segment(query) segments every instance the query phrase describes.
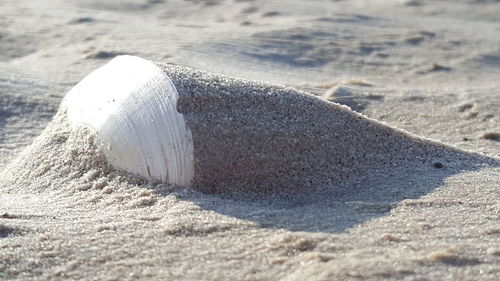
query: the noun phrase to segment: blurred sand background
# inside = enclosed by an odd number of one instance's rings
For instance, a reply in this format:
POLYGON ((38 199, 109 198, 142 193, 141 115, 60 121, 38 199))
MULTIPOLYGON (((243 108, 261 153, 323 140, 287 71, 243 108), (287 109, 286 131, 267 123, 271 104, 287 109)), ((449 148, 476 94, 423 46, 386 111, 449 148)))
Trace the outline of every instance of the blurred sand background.
MULTIPOLYGON (((500 280, 500 81, 500 2, 493 0, 428 1, 422 0, 322 1, 182 0, 76 1, 0 1, 0 169, 5 169, 42 131, 54 116, 65 93, 88 73, 120 54, 130 54, 165 63, 177 64, 236 77, 288 85, 348 106, 353 110, 397 128, 462 149, 479 153, 491 167, 477 161, 464 168, 454 168, 453 159, 435 159, 444 163, 444 168, 404 165, 351 179, 320 194, 240 195, 227 196, 197 192, 190 189, 148 188, 117 176, 101 175, 97 165, 78 178, 55 173, 37 180, 29 176, 29 160, 38 165, 44 154, 62 157, 47 164, 63 167, 66 151, 49 142, 47 147, 34 145, 22 155, 16 172, 2 173, 0 188, 0 269, 0 278, 17 280, 70 279, 103 280, 408 280, 500 280), (25 174, 26 182, 17 181, 25 174)), ((78 159, 89 161, 93 153, 79 150, 78 159)), ((75 143, 83 141, 72 135, 75 143)))

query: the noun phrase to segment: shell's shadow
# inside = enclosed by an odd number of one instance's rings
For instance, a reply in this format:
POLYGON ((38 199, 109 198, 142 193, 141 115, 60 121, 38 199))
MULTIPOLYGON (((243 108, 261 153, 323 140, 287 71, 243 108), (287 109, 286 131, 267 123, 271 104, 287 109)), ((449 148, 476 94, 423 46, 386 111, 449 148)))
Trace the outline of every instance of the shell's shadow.
MULTIPOLYGON (((261 194, 255 193, 239 193, 209 194, 193 191, 186 191, 179 195, 182 199, 194 202, 203 209, 234 217, 259 223, 262 227, 295 231, 316 232, 340 232, 369 220, 386 215, 403 200, 418 198, 431 192, 443 184, 445 179, 455 174, 481 169, 480 165, 457 163, 458 157, 448 162, 444 161, 442 168, 435 167, 434 162, 414 163, 406 163, 406 165, 394 165, 390 167, 376 168, 364 175, 356 175, 340 183, 324 182, 315 188, 301 189, 291 188, 290 192, 261 194)), ((493 163, 493 166, 500 166, 499 161, 484 158, 484 162, 493 163)), ((169 195, 172 191, 155 190, 161 195, 169 195)), ((483 157, 477 156, 477 163, 481 163, 483 157)))

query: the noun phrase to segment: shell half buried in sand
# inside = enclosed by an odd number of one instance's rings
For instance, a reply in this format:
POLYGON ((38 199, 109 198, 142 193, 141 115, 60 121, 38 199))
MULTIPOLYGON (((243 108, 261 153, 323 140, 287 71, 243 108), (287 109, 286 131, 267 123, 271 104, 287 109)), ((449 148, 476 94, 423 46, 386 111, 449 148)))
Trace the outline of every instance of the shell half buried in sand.
POLYGON ((193 145, 192 136, 184 118, 177 110, 178 92, 169 77, 155 64, 147 60, 131 56, 119 56, 90 74, 74 87, 66 96, 63 103, 66 107, 69 121, 73 124, 85 126, 96 132, 99 139, 98 145, 108 161, 113 167, 139 175, 149 179, 162 181, 171 184, 185 186, 190 186, 193 179, 193 145))
POLYGON ((62 109, 66 109, 69 122, 74 125, 88 127, 96 133, 97 144, 111 166, 152 180, 180 186, 191 187, 208 192, 303 190, 320 182, 339 182, 346 178, 362 175, 375 168, 411 161, 430 155, 434 158, 442 156, 449 148, 420 138, 368 118, 346 107, 289 87, 239 79, 195 70, 180 66, 155 63, 133 56, 119 56, 90 74, 72 89, 65 98, 62 109))

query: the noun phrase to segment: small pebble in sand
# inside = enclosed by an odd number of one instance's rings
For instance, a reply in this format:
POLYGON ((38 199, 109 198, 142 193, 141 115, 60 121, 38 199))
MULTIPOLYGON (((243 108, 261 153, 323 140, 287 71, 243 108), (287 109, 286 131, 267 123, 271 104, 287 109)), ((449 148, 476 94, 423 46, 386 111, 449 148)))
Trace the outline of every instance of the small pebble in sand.
POLYGON ((115 57, 121 55, 126 55, 127 53, 115 51, 108 51, 100 50, 102 51, 97 51, 93 53, 88 54, 85 58, 88 59, 107 59, 115 57))
POLYGON ((428 69, 415 72, 418 74, 425 74, 435 72, 448 72, 452 70, 452 68, 450 67, 444 66, 440 64, 436 63, 433 63, 431 67, 428 69))
POLYGON ((13 231, 13 229, 5 225, 1 224, 0 225, 0 238, 2 238, 6 237, 12 233, 13 231))
POLYGON ((458 108, 458 111, 461 112, 465 112, 473 108, 474 106, 474 104, 472 103, 465 103, 461 104, 458 108))
POLYGON ((271 17, 278 16, 280 13, 276 11, 269 11, 271 12, 267 12, 263 14, 262 13, 262 17, 271 17))
POLYGON ((500 132, 486 132, 479 136, 480 139, 492 140, 495 141, 500 141, 500 132))
POLYGON ((389 233, 383 233, 381 236, 382 239, 385 240, 394 242, 401 241, 401 239, 389 233))
POLYGON ((433 167, 440 169, 444 167, 444 165, 440 162, 435 162, 433 165, 433 167))
POLYGON ((486 254, 490 255, 499 256, 500 256, 500 248, 497 248, 491 247, 486 250, 486 254))
POLYGON ((420 0, 407 0, 405 1, 400 1, 404 4, 402 5, 409 6, 419 6, 423 5, 423 2, 420 0))
POLYGON ((427 259, 431 261, 444 262, 453 262, 458 260, 459 259, 457 255, 455 255, 451 249, 447 249, 445 250, 433 252, 427 255, 427 259))
POLYGON ((89 17, 80 17, 82 18, 77 18, 69 22, 71 24, 90 23, 96 21, 93 18, 89 17))
POLYGON ((450 71, 451 69, 450 67, 444 66, 437 63, 433 63, 433 64, 430 70, 428 71, 450 71))
POLYGON ((493 227, 495 228, 491 228, 487 230, 486 229, 486 234, 490 235, 499 234, 500 234, 500 227, 493 227))
POLYGON ((7 219, 11 219, 18 218, 18 216, 16 215, 11 214, 7 213, 3 213, 0 217, 1 218, 7 219))

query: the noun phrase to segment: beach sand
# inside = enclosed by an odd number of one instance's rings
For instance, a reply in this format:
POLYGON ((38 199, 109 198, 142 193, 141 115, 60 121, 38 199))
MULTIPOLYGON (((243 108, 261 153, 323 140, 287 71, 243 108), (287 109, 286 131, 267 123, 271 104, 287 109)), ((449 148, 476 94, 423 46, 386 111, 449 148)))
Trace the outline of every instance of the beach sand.
POLYGON ((106 4, 90 1, 8 1, 0 4, 0 157, 0 278, 12 280, 494 280, 500 278, 500 93, 497 78, 500 73, 499 1, 292 1, 286 5, 276 1, 117 1, 106 4), (195 151, 195 185, 191 188, 168 186, 112 169, 95 144, 93 132, 68 124, 65 108, 59 106, 65 93, 86 75, 119 54, 133 54, 158 62, 180 93, 178 108, 192 131, 195 151))

